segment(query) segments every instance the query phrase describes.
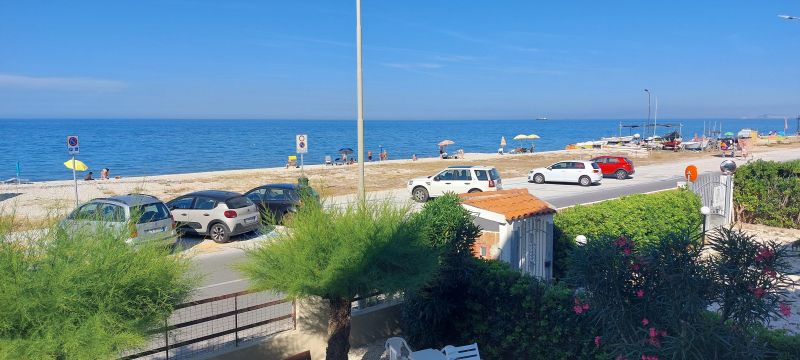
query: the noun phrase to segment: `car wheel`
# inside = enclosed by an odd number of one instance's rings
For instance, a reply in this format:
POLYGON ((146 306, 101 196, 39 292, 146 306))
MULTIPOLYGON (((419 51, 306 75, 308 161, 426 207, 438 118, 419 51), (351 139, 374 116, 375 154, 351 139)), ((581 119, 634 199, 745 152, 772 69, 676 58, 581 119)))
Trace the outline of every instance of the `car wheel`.
POLYGON ((469 193, 477 193, 482 192, 482 190, 475 188, 476 189, 472 189, 467 192, 469 193))
POLYGON ((543 175, 541 174, 535 174, 533 178, 533 182, 538 183, 536 184, 541 184, 545 182, 545 179, 543 175))
POLYGON ((216 223, 211 227, 209 231, 209 235, 214 242, 219 243, 224 243, 228 241, 230 237, 230 233, 225 225, 221 223, 216 223))
POLYGON ((620 180, 623 180, 627 179, 628 175, 627 171, 623 170, 624 169, 620 169, 615 172, 615 177, 620 180))
POLYGON ((415 201, 422 203, 423 203, 429 200, 429 195, 428 190, 421 186, 417 186, 419 187, 414 188, 412 192, 412 196, 415 201))
POLYGON ((587 176, 581 176, 579 179, 579 184, 582 186, 590 186, 592 182, 591 183, 591 179, 587 176))

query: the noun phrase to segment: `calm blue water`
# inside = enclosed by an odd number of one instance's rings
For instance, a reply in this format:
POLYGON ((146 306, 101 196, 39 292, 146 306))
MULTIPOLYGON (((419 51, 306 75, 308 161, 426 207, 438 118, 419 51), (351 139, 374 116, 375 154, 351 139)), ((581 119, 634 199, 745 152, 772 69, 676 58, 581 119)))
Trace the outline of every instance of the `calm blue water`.
MULTIPOLYGON (((306 133, 309 138, 309 152, 305 157, 306 164, 322 163, 326 154, 337 158, 337 150, 345 146, 356 150, 356 121, 217 120, 0 120, 0 180, 15 176, 15 162, 21 163, 21 177, 37 181, 46 180, 71 179, 72 173, 62 165, 68 158, 65 142, 67 135, 79 135, 82 153, 77 157, 86 163, 98 178, 102 167, 110 167, 112 176, 134 176, 283 166, 295 150, 295 134, 306 133)), ((368 121, 364 124, 366 149, 373 151, 375 160, 381 147, 387 149, 390 159, 409 158, 415 153, 420 157, 438 156, 437 143, 445 138, 455 141, 450 150, 462 148, 467 152, 497 152, 501 136, 505 136, 510 148, 519 143, 512 140, 515 135, 535 133, 542 137, 535 142, 537 151, 562 149, 570 143, 617 135, 619 120, 575 120, 397 121, 368 121)), ((737 132, 741 128, 753 128, 762 132, 783 130, 783 120, 723 120, 723 131, 737 132)), ((703 131, 703 120, 680 120, 685 138, 703 131)), ((670 130, 659 128, 658 132, 661 136, 670 130)), ((705 120, 709 128, 714 121, 705 120)), ((623 128, 623 135, 628 135, 628 130, 623 128)), ((645 131, 635 128, 632 133, 645 131)), ((790 122, 790 128, 794 131, 794 123, 790 122)))

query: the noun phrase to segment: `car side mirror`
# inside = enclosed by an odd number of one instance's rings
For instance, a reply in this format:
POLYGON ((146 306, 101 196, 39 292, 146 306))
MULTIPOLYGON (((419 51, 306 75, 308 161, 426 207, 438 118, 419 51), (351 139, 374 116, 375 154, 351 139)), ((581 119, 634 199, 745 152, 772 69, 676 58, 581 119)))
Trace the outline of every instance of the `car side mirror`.
POLYGON ((552 170, 552 166, 549 166, 545 169, 549 170, 552 170))
POLYGON ((438 175, 434 177, 433 180, 436 181, 440 181, 440 177, 438 175))

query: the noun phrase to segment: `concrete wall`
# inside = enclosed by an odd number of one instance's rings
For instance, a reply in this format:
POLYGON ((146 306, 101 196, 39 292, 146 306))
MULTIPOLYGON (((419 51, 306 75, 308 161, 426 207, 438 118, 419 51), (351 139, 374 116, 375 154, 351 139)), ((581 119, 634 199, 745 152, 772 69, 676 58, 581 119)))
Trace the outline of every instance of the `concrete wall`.
MULTIPOLYGON (((214 360, 240 360, 259 359, 280 360, 307 350, 311 352, 312 359, 316 360, 325 358, 328 313, 327 302, 316 300, 298 300, 297 309, 297 329, 284 332, 261 342, 242 347, 234 351, 213 357, 214 360)), ((391 305, 378 305, 372 308, 354 312, 352 319, 352 326, 350 340, 351 346, 357 346, 400 334, 400 304, 391 305)))

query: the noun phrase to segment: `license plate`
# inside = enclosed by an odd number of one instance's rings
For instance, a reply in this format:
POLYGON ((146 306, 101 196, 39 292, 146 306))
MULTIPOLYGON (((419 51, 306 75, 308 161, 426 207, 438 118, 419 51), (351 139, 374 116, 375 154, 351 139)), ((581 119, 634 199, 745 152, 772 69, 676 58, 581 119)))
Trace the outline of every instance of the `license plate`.
POLYGON ((162 232, 165 230, 165 227, 162 227, 158 228, 146 230, 146 233, 151 234, 162 232))
POLYGON ((256 219, 256 217, 254 216, 249 218, 244 219, 244 223, 247 224, 255 221, 256 219))

